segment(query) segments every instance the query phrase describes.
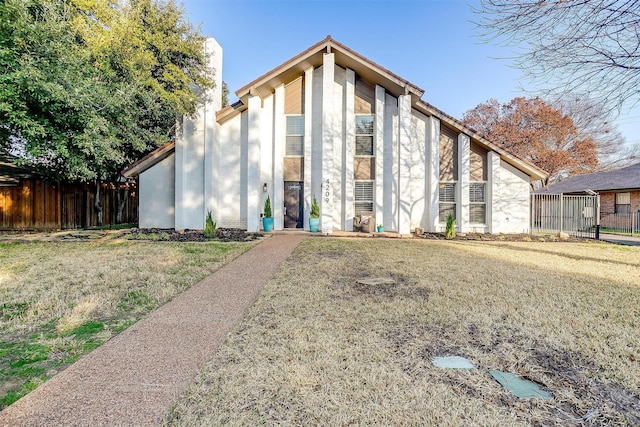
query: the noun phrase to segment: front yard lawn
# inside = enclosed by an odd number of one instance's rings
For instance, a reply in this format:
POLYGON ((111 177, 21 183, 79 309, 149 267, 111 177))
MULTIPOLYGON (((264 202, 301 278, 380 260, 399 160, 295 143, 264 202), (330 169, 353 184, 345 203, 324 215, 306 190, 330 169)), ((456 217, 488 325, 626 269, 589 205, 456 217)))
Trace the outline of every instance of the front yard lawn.
POLYGON ((10 404, 77 359, 135 322, 145 314, 164 303, 253 246, 253 243, 158 243, 116 240, 68 242, 0 243, 0 409, 10 404))
POLYGON ((313 238, 305 240, 283 266, 217 354, 164 419, 167 425, 494 425, 640 425, 640 249, 595 243, 500 243, 405 240, 313 238), (490 377, 489 370, 507 371, 538 384, 553 400, 517 399, 490 377), (431 360, 436 356, 465 356, 476 366, 476 370, 456 370, 434 367, 431 360), (359 284, 359 278, 392 278, 393 284, 359 284))

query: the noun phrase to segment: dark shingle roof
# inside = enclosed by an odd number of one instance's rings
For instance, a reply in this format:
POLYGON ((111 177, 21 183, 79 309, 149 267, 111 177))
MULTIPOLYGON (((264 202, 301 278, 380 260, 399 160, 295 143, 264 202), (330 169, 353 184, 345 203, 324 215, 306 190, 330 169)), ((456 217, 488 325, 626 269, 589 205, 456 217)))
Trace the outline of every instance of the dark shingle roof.
POLYGON ((38 175, 35 169, 25 166, 19 166, 16 164, 18 159, 15 157, 5 152, 0 151, 0 186, 15 186, 19 184, 21 179, 27 179, 38 175))
POLYGON ((639 163, 617 170, 588 174, 571 177, 536 191, 534 193, 548 194, 571 193, 581 193, 588 189, 598 192, 603 191, 640 189, 640 162, 639 163))

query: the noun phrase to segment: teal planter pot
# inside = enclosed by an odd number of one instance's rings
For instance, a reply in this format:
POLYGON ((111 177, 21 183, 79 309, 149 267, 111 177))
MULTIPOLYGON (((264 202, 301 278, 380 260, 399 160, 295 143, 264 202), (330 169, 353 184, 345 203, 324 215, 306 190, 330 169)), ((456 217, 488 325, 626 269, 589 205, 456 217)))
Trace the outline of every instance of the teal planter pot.
POLYGON ((320 219, 321 218, 309 218, 309 227, 310 231, 314 233, 319 231, 320 219))
POLYGON ((264 217, 262 218, 263 224, 263 230, 266 232, 272 232, 273 230, 274 222, 274 218, 272 217, 264 217))
POLYGON ((377 226, 377 230, 379 234, 380 233, 384 232, 384 227, 382 226, 377 226))

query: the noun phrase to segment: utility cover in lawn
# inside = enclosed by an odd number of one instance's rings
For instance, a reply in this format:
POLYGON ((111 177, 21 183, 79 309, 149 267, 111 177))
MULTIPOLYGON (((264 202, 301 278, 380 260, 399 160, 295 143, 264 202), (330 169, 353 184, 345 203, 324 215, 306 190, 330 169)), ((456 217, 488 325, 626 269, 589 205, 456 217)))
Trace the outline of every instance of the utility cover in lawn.
POLYGON ((538 385, 530 381, 519 378, 518 376, 512 373, 493 370, 489 370, 490 375, 504 387, 518 398, 540 398, 546 400, 551 400, 552 398, 549 393, 540 389, 538 385))
POLYGON ((443 368, 458 369, 476 369, 472 362, 465 358, 460 356, 447 356, 445 357, 437 357, 432 360, 433 365, 437 367, 443 368))

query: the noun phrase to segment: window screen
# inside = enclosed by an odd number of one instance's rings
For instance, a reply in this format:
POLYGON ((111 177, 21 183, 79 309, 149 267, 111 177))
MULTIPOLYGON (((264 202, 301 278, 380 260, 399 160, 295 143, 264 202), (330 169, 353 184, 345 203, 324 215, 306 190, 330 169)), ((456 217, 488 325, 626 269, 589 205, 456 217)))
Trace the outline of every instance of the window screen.
POLYGON ((469 223, 482 224, 486 223, 486 183, 470 183, 469 188, 469 200, 470 204, 469 211, 469 223))
POLYGON ((355 155, 360 156, 373 156, 373 140, 374 122, 373 115, 355 115, 356 123, 356 142, 355 155))
POLYGON ((358 215, 365 211, 373 211, 374 203, 374 181, 355 181, 354 186, 354 210, 356 215, 358 215))
POLYGON ((286 117, 286 142, 285 155, 290 156, 303 156, 304 152, 304 115, 290 115, 286 117))
POLYGON ((456 212, 455 183, 441 183, 439 187, 439 222, 446 222, 448 214, 452 214, 455 219, 456 217, 456 212))

